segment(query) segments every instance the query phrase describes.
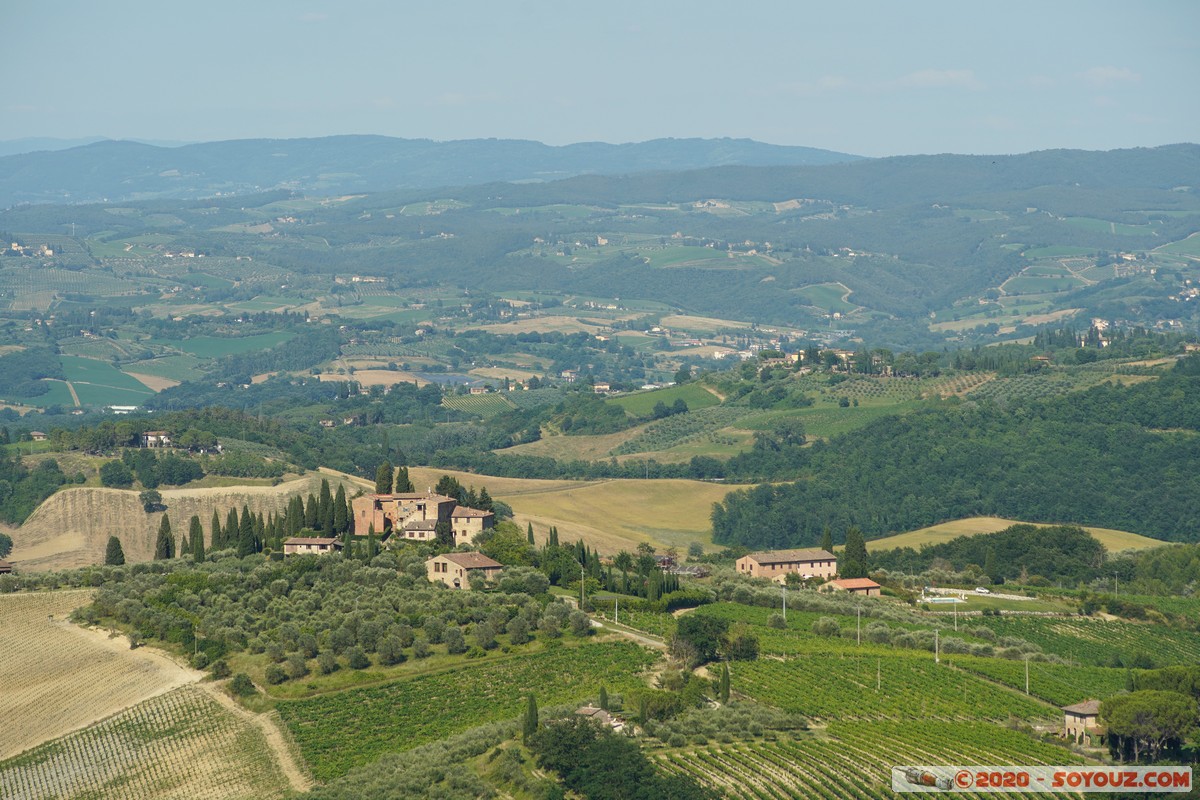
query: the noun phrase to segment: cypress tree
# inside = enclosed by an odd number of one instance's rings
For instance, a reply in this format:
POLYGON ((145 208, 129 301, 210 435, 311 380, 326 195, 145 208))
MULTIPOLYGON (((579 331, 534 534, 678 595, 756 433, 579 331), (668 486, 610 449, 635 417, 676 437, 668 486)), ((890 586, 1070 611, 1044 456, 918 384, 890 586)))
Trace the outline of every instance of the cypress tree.
POLYGON ((261 512, 253 516, 254 553, 263 551, 263 544, 266 533, 266 527, 264 518, 261 512))
POLYGON ((309 493, 307 502, 305 506, 304 519, 304 527, 310 530, 316 530, 318 522, 318 507, 316 498, 314 494, 309 493))
POLYGON ((345 531, 349 525, 349 519, 347 515, 347 509, 346 494, 344 484, 340 484, 334 499, 333 518, 333 528, 334 532, 339 534, 345 531))
POLYGON ((728 663, 724 663, 722 672, 720 677, 719 690, 719 701, 723 704, 729 703, 730 685, 730 676, 728 663))
POLYGON ((287 517, 287 533, 291 536, 296 536, 303 527, 305 512, 303 502, 299 495, 295 495, 289 502, 287 517))
POLYGON ((648 707, 648 702, 644 693, 639 696, 638 713, 638 718, 640 723, 644 726, 648 721, 649 716, 648 707))
POLYGON ((219 550, 223 548, 224 539, 218 512, 214 509, 210 526, 210 545, 213 550, 219 550))
POLYGON ((240 521, 238 525, 237 556, 242 557, 250 554, 255 553, 254 520, 247 506, 244 504, 240 521))
POLYGON ((170 559, 174 557, 175 544, 168 515, 164 513, 160 523, 156 541, 154 559, 159 560, 170 559))
POLYGON ((608 697, 606 689, 602 684, 599 694, 599 705, 601 709, 607 711, 608 710, 608 697))
POLYGON ((333 520, 333 500, 330 486, 327 479, 322 479, 318 499, 318 521, 322 528, 328 529, 332 528, 333 520))
POLYGON ((230 509, 227 515, 223 531, 223 539, 222 548, 236 547, 238 542, 239 530, 239 521, 236 507, 230 509))
POLYGON ((983 568, 983 572, 991 579, 993 583, 998 582, 998 578, 1000 577, 996 562, 996 556, 994 548, 988 547, 986 551, 983 568))
POLYGON ((386 460, 377 468, 375 494, 391 494, 393 490, 393 467, 390 461, 386 460))
POLYGON ((534 545, 535 543, 533 528, 530 521, 527 525, 527 541, 529 545, 534 545))
POLYGON ((198 534, 192 537, 191 546, 191 554, 195 563, 204 562, 205 556, 205 545, 203 533, 201 530, 198 534))
POLYGON ((528 696, 527 704, 522 727, 522 737, 523 743, 528 744, 529 740, 538 731, 538 710, 536 701, 534 696, 531 692, 528 696))
POLYGON ((486 511, 494 512, 494 503, 485 486, 482 487, 478 496, 476 508, 486 511))
POLYGON ((189 547, 180 547, 180 554, 186 553, 195 554, 196 545, 198 540, 202 551, 203 549, 203 531, 201 522, 198 515, 193 515, 189 523, 189 528, 188 539, 189 547))
POLYGON ((395 493, 411 493, 415 491, 414 487, 409 474, 407 466, 401 466, 397 471, 394 489, 395 493))
POLYGON ((857 527, 852 527, 847 530, 845 548, 843 554, 843 567, 839 568, 839 574, 845 578, 867 578, 867 553, 863 536, 857 527))
POLYGON ((373 558, 376 553, 376 534, 372 525, 369 531, 368 535, 366 555, 364 560, 369 562, 373 558))
POLYGON ((827 552, 832 553, 833 551, 832 536, 831 529, 826 525, 823 534, 820 547, 827 552))
POLYGON ((107 544, 105 558, 105 565, 114 566, 125 565, 125 558, 120 540, 117 536, 110 536, 107 544))

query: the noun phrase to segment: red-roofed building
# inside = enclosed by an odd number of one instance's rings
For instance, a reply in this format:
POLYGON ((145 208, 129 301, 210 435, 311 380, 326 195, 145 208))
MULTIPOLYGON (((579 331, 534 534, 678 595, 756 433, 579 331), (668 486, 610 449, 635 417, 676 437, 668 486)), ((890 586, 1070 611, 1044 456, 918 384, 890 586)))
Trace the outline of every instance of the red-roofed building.
POLYGON ((751 553, 737 560, 736 567, 738 572, 748 576, 774 579, 792 572, 799 574, 802 578, 830 578, 837 574, 836 555, 822 549, 811 548, 809 549, 787 550, 751 553))
POLYGON ((881 586, 872 580, 865 578, 849 578, 847 579, 835 579, 823 585, 821 589, 827 591, 845 591, 849 593, 867 596, 879 596, 881 592, 881 586))

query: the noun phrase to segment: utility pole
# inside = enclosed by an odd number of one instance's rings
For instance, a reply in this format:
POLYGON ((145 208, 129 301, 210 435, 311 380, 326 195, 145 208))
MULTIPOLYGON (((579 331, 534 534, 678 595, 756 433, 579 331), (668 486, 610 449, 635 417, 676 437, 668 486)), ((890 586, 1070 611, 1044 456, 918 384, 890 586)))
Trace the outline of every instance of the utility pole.
POLYGON ((940 663, 939 636, 939 630, 935 628, 935 663, 940 663))
POLYGON ((958 602, 953 603, 954 619, 954 628, 956 632, 958 631, 957 616, 957 608, 958 602))
POLYGON ((619 598, 614 598, 614 622, 619 625, 619 598))
POLYGON ((857 615, 856 643, 861 646, 861 606, 856 607, 857 615))
POLYGON ((786 591, 786 583, 781 587, 782 593, 782 609, 783 617, 786 627, 786 610, 787 612, 786 600, 787 596, 786 591))
POLYGON ((581 564, 581 588, 580 611, 584 611, 585 599, 584 595, 585 589, 585 568, 584 564, 581 564))
POLYGON ((881 690, 881 659, 877 659, 877 685, 876 689, 877 693, 881 690))

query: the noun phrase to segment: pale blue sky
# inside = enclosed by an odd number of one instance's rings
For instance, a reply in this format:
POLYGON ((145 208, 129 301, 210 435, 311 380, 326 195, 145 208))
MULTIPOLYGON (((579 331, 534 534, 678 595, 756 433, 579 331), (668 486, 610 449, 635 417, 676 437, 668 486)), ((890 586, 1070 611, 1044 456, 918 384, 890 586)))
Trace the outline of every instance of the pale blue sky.
POLYGON ((34 136, 204 140, 362 133, 442 140, 487 137, 533 139, 556 145, 581 141, 629 142, 661 137, 745 137, 778 144, 806 145, 873 156, 914 153, 1007 153, 1059 147, 1102 149, 1200 140, 1200 1, 1144 1, 852 2, 661 0, 443 0, 439 2, 342 2, 263 0, 180 2, 5 0, 0 6, 0 140, 34 136))

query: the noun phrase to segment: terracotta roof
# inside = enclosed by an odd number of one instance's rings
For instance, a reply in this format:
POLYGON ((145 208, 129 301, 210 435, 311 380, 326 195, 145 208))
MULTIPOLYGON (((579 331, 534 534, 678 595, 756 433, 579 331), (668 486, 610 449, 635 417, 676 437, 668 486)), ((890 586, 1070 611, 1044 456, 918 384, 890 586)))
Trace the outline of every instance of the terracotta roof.
POLYGON ((845 590, 862 589, 875 589, 880 588, 880 584, 866 578, 854 578, 850 579, 837 579, 829 582, 845 590))
POLYGON ((403 525, 403 530, 410 531, 431 531, 436 529, 437 520, 415 520, 407 522, 403 525))
POLYGON ((1069 706, 1063 707, 1063 711, 1074 714, 1084 716, 1096 716, 1099 712, 1101 703, 1097 700, 1091 699, 1069 706))
POLYGON ((0 559, 0 572, 11 572, 14 566, 9 562, 0 559))
POLYGON ((494 516, 494 512, 486 511, 462 506, 458 506, 452 513, 452 518, 478 518, 494 516))
POLYGON ((752 558, 760 564, 770 564, 792 562, 806 562, 836 560, 836 555, 819 548, 785 550, 751 553, 747 557, 752 558))
POLYGON ((331 545, 339 542, 338 538, 328 537, 290 537, 284 540, 284 545, 292 544, 293 545, 331 545))
POLYGON ((381 499, 404 500, 425 500, 439 503, 450 502, 457 502, 452 498, 447 496, 422 492, 421 493, 375 494, 370 496, 381 499))
POLYGON ((442 556, 453 563, 466 569, 490 569, 503 568, 502 564, 478 552, 464 552, 462 553, 448 553, 442 556))

